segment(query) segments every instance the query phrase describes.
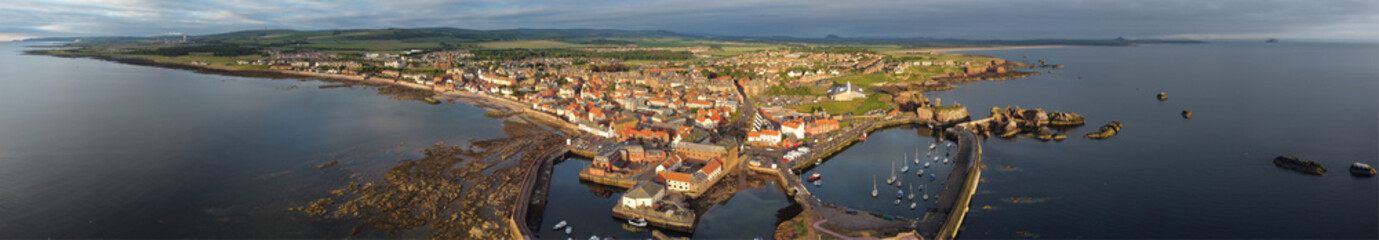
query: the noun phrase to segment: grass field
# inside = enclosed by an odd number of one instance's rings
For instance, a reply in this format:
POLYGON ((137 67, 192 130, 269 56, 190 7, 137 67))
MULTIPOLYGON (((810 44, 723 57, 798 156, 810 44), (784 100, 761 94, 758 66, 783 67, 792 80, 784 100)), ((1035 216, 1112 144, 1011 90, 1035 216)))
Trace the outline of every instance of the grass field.
POLYGON ((599 47, 605 45, 597 45, 575 44, 557 41, 547 40, 532 40, 528 41, 514 41, 492 42, 487 42, 479 44, 483 48, 503 49, 524 48, 568 48, 591 47, 599 47))
POLYGON ((795 106, 794 109, 801 112, 811 112, 816 108, 821 109, 827 113, 836 115, 845 113, 862 114, 874 110, 888 110, 893 108, 890 104, 891 100, 891 96, 884 94, 872 93, 865 99, 837 102, 828 102, 795 106))

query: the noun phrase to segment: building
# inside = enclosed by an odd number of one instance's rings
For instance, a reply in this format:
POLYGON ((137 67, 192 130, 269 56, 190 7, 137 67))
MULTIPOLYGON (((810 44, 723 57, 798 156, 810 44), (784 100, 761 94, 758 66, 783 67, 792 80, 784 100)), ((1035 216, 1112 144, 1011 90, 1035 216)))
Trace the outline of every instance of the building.
POLYGON ((854 87, 849 81, 846 85, 840 86, 836 86, 832 88, 828 91, 828 95, 835 101, 850 101, 856 99, 866 98, 865 91, 859 87, 854 87))
POLYGON ((622 196, 621 203, 623 206, 631 208, 650 207, 656 202, 663 198, 666 194, 666 186, 652 181, 643 181, 631 189, 622 196))
POLYGON ((747 136, 747 141, 753 143, 758 143, 771 145, 779 143, 781 140, 781 132, 774 130, 764 130, 758 131, 749 132, 747 136))
POLYGON ((674 144, 674 152, 686 158, 698 160, 708 160, 723 156, 728 153, 727 149, 722 146, 711 144, 695 143, 682 141, 674 144))
POLYGON ((817 119, 811 124, 807 128, 807 133, 811 135, 818 135, 838 130, 840 126, 838 121, 833 119, 817 119))
POLYGON ((792 120, 781 123, 781 133, 789 136, 793 136, 797 139, 803 139, 805 135, 806 131, 806 125, 804 121, 799 119, 792 120))
POLYGON ((665 171, 659 172, 657 178, 664 181, 667 190, 683 192, 691 190, 691 180, 692 178, 690 174, 671 171, 665 171))

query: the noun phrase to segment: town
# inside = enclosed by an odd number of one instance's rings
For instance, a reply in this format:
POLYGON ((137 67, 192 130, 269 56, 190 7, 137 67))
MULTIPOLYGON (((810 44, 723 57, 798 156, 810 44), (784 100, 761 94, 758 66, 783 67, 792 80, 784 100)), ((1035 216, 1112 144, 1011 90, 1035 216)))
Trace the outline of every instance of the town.
MULTIPOLYGON (((780 47, 727 53, 708 47, 640 47, 635 44, 596 48, 532 49, 479 49, 423 48, 394 51, 310 51, 298 49, 271 49, 230 58, 211 57, 226 54, 223 46, 198 45, 181 40, 153 50, 132 50, 137 55, 169 55, 191 66, 238 71, 264 71, 396 85, 428 91, 438 96, 457 95, 483 99, 510 106, 506 114, 527 114, 551 120, 546 122, 564 133, 567 152, 593 162, 579 173, 579 180, 627 190, 615 206, 607 206, 615 217, 626 219, 630 225, 693 233, 697 221, 695 200, 707 197, 726 176, 751 172, 773 176, 796 202, 805 203, 807 211, 852 212, 843 208, 827 207, 802 189, 800 172, 866 137, 869 132, 896 126, 952 126, 970 119, 966 107, 924 97, 923 92, 950 88, 957 82, 990 79, 1005 79, 1037 74, 1010 70, 1038 66, 981 56, 924 52, 883 52, 865 48, 826 45, 780 47)), ((912 234, 935 237, 957 231, 922 226, 949 222, 948 217, 937 217, 923 221, 874 218, 856 221, 873 221, 886 226, 909 226, 922 232, 912 234)), ((531 192, 530 180, 515 205, 543 198, 531 192)), ((523 167, 529 180, 542 164, 523 167)), ((532 236, 531 226, 514 231, 513 235, 532 236)), ((965 184, 968 179, 950 179, 949 184, 965 184)), ((951 216, 952 202, 941 215, 951 216)), ((956 192, 976 186, 951 188, 956 192)), ((522 221, 520 216, 511 216, 514 222, 522 221)), ((570 181, 574 179, 552 179, 547 181, 570 181)), ((440 103, 428 96, 424 101, 440 103)))

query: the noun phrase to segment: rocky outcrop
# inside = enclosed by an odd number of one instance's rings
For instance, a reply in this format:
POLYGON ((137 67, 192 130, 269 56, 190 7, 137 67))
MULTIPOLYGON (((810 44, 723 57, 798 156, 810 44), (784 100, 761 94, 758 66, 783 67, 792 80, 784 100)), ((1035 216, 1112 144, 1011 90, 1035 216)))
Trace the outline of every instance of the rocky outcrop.
POLYGON ((1165 92, 1161 92, 1157 94, 1157 99, 1161 101, 1163 101, 1167 99, 1167 96, 1165 92))
POLYGON ((1370 165, 1363 163, 1359 162, 1355 162, 1349 169, 1352 175, 1364 177, 1370 177, 1376 175, 1376 169, 1370 165))
POLYGON ((1101 127, 1098 132, 1090 133, 1083 136, 1091 139, 1104 139, 1109 138, 1117 134, 1121 130, 1122 124, 1117 121, 1113 121, 1108 124, 1101 127))
POLYGON ((1085 125, 1085 117, 1077 113, 1047 112, 1039 108, 1033 109, 1024 109, 1013 106, 1003 108, 993 107, 990 111, 991 117, 975 125, 975 131, 988 135, 994 135, 1006 138, 1013 137, 1027 132, 1027 136, 1042 140, 1061 140, 1066 138, 1065 134, 1053 132, 1050 127, 1057 128, 1085 125))
POLYGON ((1192 112, 1189 110, 1183 110, 1181 114, 1183 118, 1188 119, 1190 119, 1192 115, 1192 112))
POLYGON ((1312 161, 1300 159, 1292 156, 1278 156, 1272 161, 1276 166, 1285 168, 1308 174, 1319 175, 1324 175, 1327 170, 1324 166, 1319 163, 1312 161))

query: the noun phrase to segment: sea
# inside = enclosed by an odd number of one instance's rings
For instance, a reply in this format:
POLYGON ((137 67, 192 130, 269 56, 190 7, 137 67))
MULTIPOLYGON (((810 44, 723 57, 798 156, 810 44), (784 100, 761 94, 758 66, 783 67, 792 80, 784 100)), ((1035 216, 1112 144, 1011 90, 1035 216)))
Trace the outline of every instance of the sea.
MULTIPOLYGON (((1018 80, 965 82, 953 89, 925 95, 965 106, 974 118, 985 118, 992 107, 1016 106, 1086 115, 1088 125, 1062 130, 1071 137, 1063 141, 989 138, 982 141, 985 170, 959 238, 1379 238, 1379 179, 1354 177, 1346 171, 1352 162, 1379 164, 1379 58, 1377 44, 1286 43, 1219 43, 965 51, 1017 61, 1062 64, 1060 69, 1036 68, 1042 74, 1018 80), (1271 160, 1282 154, 1320 162, 1330 170, 1323 176, 1308 175, 1273 166, 1271 160), (1113 120, 1125 124, 1119 135, 1096 141, 1080 137, 1113 120), (1185 109, 1195 113, 1189 120, 1178 114, 1185 109), (1164 102, 1154 98, 1160 91, 1168 95, 1164 102)), ((344 87, 309 79, 224 76, 87 59, 22 54, 43 43, 0 43, 0 234, 0 238, 345 238, 358 221, 313 217, 290 211, 345 185, 353 176, 378 177, 399 160, 421 157, 421 150, 438 142, 460 145, 473 141, 505 137, 501 120, 483 116, 485 110, 460 103, 433 104, 392 98, 369 87, 344 87), (317 168, 334 161, 338 166, 317 168)), ((930 201, 894 203, 897 190, 919 195, 938 192, 950 166, 931 158, 945 153, 945 142, 929 128, 899 127, 880 131, 809 171, 823 174, 823 183, 807 187, 824 202, 891 216, 921 218, 930 201), (904 183, 900 188, 883 182, 893 173, 904 183), (914 163, 916 152, 932 164, 928 169, 914 163), (920 168, 936 178, 915 175, 920 168), (882 196, 869 195, 874 184, 882 196)), ((608 213, 623 190, 578 181, 577 172, 589 161, 573 158, 557 163, 538 235, 542 238, 605 236, 643 239, 651 234, 628 226, 608 213), (561 220, 570 221, 574 234, 553 231, 549 226, 561 220)), ((702 215, 695 233, 675 234, 700 238, 769 238, 779 222, 798 211, 772 181, 740 192, 702 215)), ((367 229, 354 237, 420 237, 423 233, 407 232, 395 235, 367 229)))

